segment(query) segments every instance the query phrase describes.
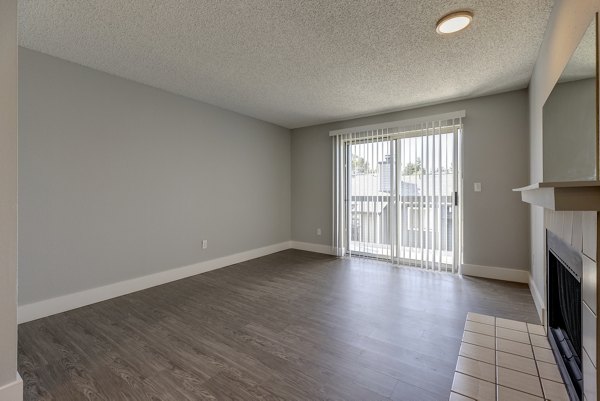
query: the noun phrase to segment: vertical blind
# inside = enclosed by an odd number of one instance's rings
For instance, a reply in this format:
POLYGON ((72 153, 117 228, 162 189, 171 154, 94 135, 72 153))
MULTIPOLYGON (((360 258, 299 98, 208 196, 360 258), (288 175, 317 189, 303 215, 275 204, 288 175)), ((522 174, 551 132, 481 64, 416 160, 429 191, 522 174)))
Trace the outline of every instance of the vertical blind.
POLYGON ((431 270, 456 272, 460 262, 460 246, 461 228, 458 204, 460 197, 461 162, 460 157, 461 138, 465 113, 461 111, 429 118, 332 131, 333 148, 333 247, 338 256, 365 256, 431 270))

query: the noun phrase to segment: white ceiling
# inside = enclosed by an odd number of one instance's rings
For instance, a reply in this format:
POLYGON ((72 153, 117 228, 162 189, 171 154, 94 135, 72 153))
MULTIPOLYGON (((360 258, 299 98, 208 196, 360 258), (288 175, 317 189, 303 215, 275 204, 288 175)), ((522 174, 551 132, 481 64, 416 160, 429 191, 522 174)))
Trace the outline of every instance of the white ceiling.
POLYGON ((563 82, 576 80, 595 77, 596 73, 596 23, 594 19, 590 24, 579 44, 570 59, 561 75, 559 82, 563 82))
POLYGON ((19 0, 19 33, 22 46, 126 78, 203 101, 290 128, 372 114, 527 87, 552 5, 552 0, 344 0, 76 0, 19 0), (435 34, 435 23, 442 15, 458 9, 471 9, 475 14, 473 26, 459 33, 443 37, 435 34))

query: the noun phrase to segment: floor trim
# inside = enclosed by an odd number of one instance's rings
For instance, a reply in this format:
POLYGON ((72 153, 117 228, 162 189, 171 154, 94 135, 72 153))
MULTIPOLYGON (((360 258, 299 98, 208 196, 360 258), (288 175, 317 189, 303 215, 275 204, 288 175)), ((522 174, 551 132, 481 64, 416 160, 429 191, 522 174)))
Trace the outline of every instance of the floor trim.
POLYGON ((487 266, 468 264, 463 264, 461 272, 464 275, 501 280, 522 283, 529 283, 529 273, 527 270, 523 270, 499 267, 487 266))
POLYGON ((327 245, 318 244, 310 243, 295 241, 290 241, 290 248, 319 253, 332 255, 336 254, 333 251, 331 246, 327 245))
MULTIPOLYGON (((138 291, 188 277, 285 250, 290 248, 330 255, 334 254, 332 248, 328 245, 310 243, 295 241, 287 241, 276 244, 210 260, 201 262, 191 265, 164 271, 115 283, 19 306, 18 311, 18 322, 23 323, 81 307, 138 291)), ((523 270, 464 264, 462 268, 462 274, 472 276, 525 283, 530 282, 528 272, 523 270)), ((536 300, 536 309, 538 305, 536 300)))
POLYGON ((542 325, 545 325, 545 304, 544 299, 538 289, 536 285, 532 275, 530 273, 528 283, 536 309, 540 318, 542 325))
POLYGON ((276 244, 202 262, 191 265, 164 271, 115 283, 28 304, 18 306, 18 322, 23 323, 88 305, 109 299, 195 275, 285 250, 291 248, 291 242, 287 241, 276 244))
POLYGON ((16 380, 1 387, 0 388, 0 401, 23 401, 23 383, 21 378, 17 372, 16 380))

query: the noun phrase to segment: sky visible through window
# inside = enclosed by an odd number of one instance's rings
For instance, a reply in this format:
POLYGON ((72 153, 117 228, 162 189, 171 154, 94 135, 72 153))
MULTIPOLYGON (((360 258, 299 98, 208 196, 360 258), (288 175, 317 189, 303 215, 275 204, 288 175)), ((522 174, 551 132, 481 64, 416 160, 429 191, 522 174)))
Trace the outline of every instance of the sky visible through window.
MULTIPOLYGON (((357 187, 362 184, 365 188, 359 189, 361 193, 369 192, 373 194, 380 192, 390 192, 391 169, 393 166, 394 156, 399 166, 401 182, 411 183, 416 186, 418 194, 433 194, 434 189, 438 196, 440 192, 440 177, 442 195, 451 195, 454 191, 453 173, 454 169, 454 141, 453 134, 440 134, 442 135, 414 137, 392 140, 363 143, 351 145, 353 181, 357 187)), ((400 195, 403 188, 399 188, 400 195)))
POLYGON ((411 264, 419 263, 424 265, 451 266, 453 262, 454 218, 454 205, 453 196, 455 191, 454 168, 455 133, 367 141, 350 145, 351 164, 349 168, 350 224, 351 251, 372 255, 395 255, 411 264), (393 202, 392 195, 398 195, 393 202))

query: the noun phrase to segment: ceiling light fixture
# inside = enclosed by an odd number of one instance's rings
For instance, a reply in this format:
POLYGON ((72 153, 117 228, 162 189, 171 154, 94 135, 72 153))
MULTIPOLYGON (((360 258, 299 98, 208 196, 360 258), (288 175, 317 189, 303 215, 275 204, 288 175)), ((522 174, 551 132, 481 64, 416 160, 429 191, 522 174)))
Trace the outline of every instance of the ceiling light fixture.
POLYGON ((464 29, 469 26, 472 21, 473 17, 473 13, 468 11, 457 11, 449 14, 441 18, 437 23, 436 32, 440 34, 448 34, 452 33, 457 32, 464 29))

